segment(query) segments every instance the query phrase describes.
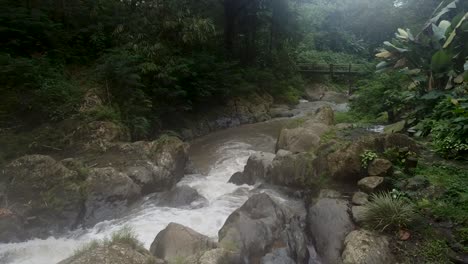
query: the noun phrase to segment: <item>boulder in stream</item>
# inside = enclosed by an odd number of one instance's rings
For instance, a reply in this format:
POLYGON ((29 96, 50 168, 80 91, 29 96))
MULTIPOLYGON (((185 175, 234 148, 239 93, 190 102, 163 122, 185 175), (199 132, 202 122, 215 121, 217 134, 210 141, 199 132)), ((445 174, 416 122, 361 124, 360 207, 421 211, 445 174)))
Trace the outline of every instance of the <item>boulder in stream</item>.
POLYGON ((8 164, 2 172, 1 178, 6 181, 5 197, 10 205, 8 209, 9 213, 1 216, 0 234, 2 234, 1 241, 15 241, 29 237, 39 237, 44 238, 53 234, 73 228, 77 223, 83 208, 83 189, 85 185, 82 177, 75 171, 68 169, 60 162, 49 156, 39 155, 29 155, 17 159, 8 164), (19 230, 18 234, 14 234, 8 231, 9 227, 19 230))
POLYGON ((133 202, 140 197, 140 187, 132 181, 132 179, 125 174, 116 170, 116 169, 109 167, 107 168, 99 168, 91 169, 88 177, 86 181, 86 194, 84 222, 87 226, 92 226, 98 222, 104 220, 111 219, 117 216, 125 210, 129 204, 133 202))
POLYGON ((217 247, 217 244, 208 237, 199 233, 188 227, 175 223, 170 223, 166 228, 158 233, 150 248, 151 254, 159 258, 169 261, 183 260, 184 261, 188 259, 194 258, 198 259, 202 253, 217 247))
POLYGON ((348 212, 349 208, 349 205, 347 201, 341 199, 321 198, 316 201, 308 210, 308 228, 314 242, 317 252, 323 261, 323 263, 341 263, 341 253, 344 247, 344 242, 346 235, 354 229, 354 225, 348 212))
POLYGON ((251 196, 244 205, 235 211, 229 216, 224 225, 219 232, 219 242, 222 247, 234 252, 238 257, 236 263, 256 263, 265 256, 267 261, 267 259, 280 257, 293 259, 297 263, 306 263, 309 257, 307 246, 307 241, 304 230, 305 222, 305 209, 302 202, 293 200, 286 200, 280 203, 264 193, 251 196), (280 248, 284 248, 284 252, 278 256, 279 252, 274 251, 280 248))
POLYGON ((181 186, 177 186, 171 190, 160 194, 156 196, 157 202, 156 200, 156 205, 160 206, 169 207, 185 207, 198 208, 202 206, 207 203, 206 199, 198 193, 198 191, 191 187, 185 185, 181 186))
POLYGON ((252 185, 259 181, 264 181, 266 177, 267 173, 269 173, 273 159, 275 158, 275 154, 264 152, 256 152, 250 156, 246 164, 242 173, 237 173, 233 175, 229 181, 238 185, 247 184, 252 185))

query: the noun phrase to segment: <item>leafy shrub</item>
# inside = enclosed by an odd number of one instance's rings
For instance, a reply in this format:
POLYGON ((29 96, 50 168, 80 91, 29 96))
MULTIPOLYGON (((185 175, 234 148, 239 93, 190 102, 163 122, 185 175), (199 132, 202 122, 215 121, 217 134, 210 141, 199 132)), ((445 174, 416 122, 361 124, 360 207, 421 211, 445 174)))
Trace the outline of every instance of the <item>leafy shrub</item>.
POLYGON ((365 205, 365 210, 363 214, 363 221, 368 227, 379 231, 385 231, 390 230, 394 231, 405 227, 412 222, 415 213, 411 204, 408 203, 407 200, 399 196, 393 195, 387 192, 385 193, 373 194, 369 203, 365 205))
POLYGON ((0 53, 0 81, 3 85, 0 88, 1 97, 0 98, 0 122, 13 121, 16 119, 28 119, 35 122, 46 121, 57 121, 63 119, 77 111, 80 101, 81 103, 82 94, 77 84, 65 76, 64 71, 61 67, 51 65, 48 59, 44 58, 17 58, 13 57, 8 54, 0 53))
POLYGON ((363 154, 360 155, 361 159, 361 165, 363 168, 367 168, 370 162, 377 158, 379 156, 376 153, 370 150, 366 150, 363 154))
POLYGON ((374 75, 370 78, 357 83, 357 89, 355 98, 351 101, 350 106, 351 110, 364 116, 368 116, 372 119, 378 118, 383 112, 387 112, 389 121, 393 122, 401 115, 411 102, 412 96, 411 92, 406 91, 404 84, 407 82, 407 77, 401 74, 395 73, 389 74, 380 74, 374 75))

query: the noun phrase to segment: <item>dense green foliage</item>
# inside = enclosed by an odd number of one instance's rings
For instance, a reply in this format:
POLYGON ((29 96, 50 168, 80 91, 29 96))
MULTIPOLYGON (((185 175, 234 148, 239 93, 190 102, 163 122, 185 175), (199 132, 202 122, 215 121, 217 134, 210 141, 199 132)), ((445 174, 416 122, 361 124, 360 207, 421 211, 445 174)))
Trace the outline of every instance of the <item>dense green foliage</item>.
MULTIPOLYGON (((328 63, 365 63, 378 43, 391 36, 394 28, 403 25, 403 21, 422 21, 415 14, 422 4, 415 0, 402 1, 398 6, 386 0, 310 1, 276 0, 264 1, 211 0, 195 1, 176 0, 124 1, 103 0, 99 1, 81 0, 61 1, 57 0, 21 1, 6 0, 0 3, 0 35, 2 39, 0 57, 1 80, 3 84, 0 88, 0 127, 25 127, 68 118, 77 114, 84 97, 92 89, 104 103, 102 108, 87 112, 85 119, 108 119, 121 122, 130 127, 134 139, 144 138, 163 128, 165 119, 170 119, 174 112, 196 111, 200 106, 214 102, 221 103, 230 96, 247 94, 254 91, 267 91, 281 101, 289 103, 297 101, 303 82, 295 70, 295 62, 328 63)), ((424 3, 428 13, 432 3, 424 3)))
POLYGON ((384 42, 384 46, 376 56, 381 61, 377 66, 378 72, 387 71, 387 74, 378 74, 373 78, 363 81, 360 85, 359 97, 352 104, 353 110, 374 116, 386 111, 390 122, 405 119, 408 132, 418 136, 431 136, 435 150, 448 157, 460 158, 468 154, 468 84, 468 51, 466 43, 468 42, 468 5, 466 1, 443 1, 434 12, 432 17, 423 27, 422 31, 415 36, 410 29, 403 30, 399 28, 393 40, 384 42))

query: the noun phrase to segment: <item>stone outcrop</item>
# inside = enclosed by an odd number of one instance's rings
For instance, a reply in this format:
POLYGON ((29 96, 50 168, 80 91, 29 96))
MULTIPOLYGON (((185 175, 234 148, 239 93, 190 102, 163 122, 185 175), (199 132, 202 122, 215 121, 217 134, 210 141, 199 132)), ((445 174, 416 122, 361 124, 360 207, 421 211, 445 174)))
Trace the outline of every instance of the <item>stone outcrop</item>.
POLYGON ((198 191, 191 187, 183 185, 185 186, 177 186, 171 190, 157 195, 156 197, 156 202, 155 202, 157 206, 174 207, 184 207, 197 208, 201 207, 207 203, 206 199, 198 193, 198 191))
POLYGON ((266 182, 277 185, 296 188, 303 188, 318 183, 319 179, 316 168, 313 161, 315 158, 308 153, 301 153, 295 154, 282 151, 277 154, 272 163, 271 168, 266 178, 266 182))
POLYGON ((382 264, 392 264, 396 263, 389 247, 389 240, 385 237, 366 230, 357 230, 352 232, 345 238, 345 248, 342 254, 343 264, 373 264, 377 263, 382 264))
POLYGON ((204 252, 217 247, 217 244, 207 237, 197 232, 192 229, 182 225, 174 223, 170 223, 165 229, 158 233, 150 248, 151 254, 167 261, 172 261, 180 259, 185 260, 189 259, 204 252))
MULTIPOLYGON (((10 206, 11 215, 15 217, 2 218, 3 228, 9 228, 12 224, 18 228, 23 227, 24 236, 2 237, 3 241, 15 240, 29 236, 40 237, 46 237, 52 234, 72 228, 77 224, 77 220, 83 207, 83 199, 82 192, 84 185, 79 173, 68 169, 59 162, 48 156, 40 155, 30 155, 15 160, 4 168, 2 177, 7 182, 5 198, 10 206), (22 220, 20 224, 18 219, 22 220)), ((0 230, 1 233, 5 235, 6 230, 0 230)))
POLYGON ((258 181, 264 181, 271 168, 272 161, 275 157, 275 155, 271 153, 263 152, 258 152, 251 155, 248 160, 246 166, 245 164, 244 171, 240 174, 234 174, 229 181, 238 185, 246 184, 251 185, 255 184, 258 181))
POLYGON ((240 208, 235 211, 229 216, 224 225, 219 232, 219 240, 221 247, 228 248, 236 254, 238 260, 233 263, 259 263, 258 261, 264 257, 269 259, 278 257, 277 249, 284 248, 284 254, 280 254, 282 258, 291 258, 297 263, 306 263, 308 259, 307 241, 303 228, 305 220, 305 210, 302 202, 289 200, 280 204, 268 195, 264 193, 253 196, 240 208))
POLYGON ((317 110, 315 114, 311 116, 302 124, 299 127, 290 129, 282 129, 277 141, 276 150, 282 149, 290 151, 294 153, 313 151, 320 146, 321 136, 330 130, 330 126, 334 124, 334 112, 330 107, 326 106, 317 110))
POLYGON ((184 171, 187 160, 187 145, 179 139, 172 137, 164 137, 152 142, 136 142, 132 143, 112 142, 116 137, 103 135, 102 142, 106 142, 106 148, 98 150, 89 147, 85 152, 65 152, 77 156, 58 161, 50 156, 40 155, 29 155, 14 160, 1 171, 1 178, 6 187, 2 199, 5 204, 9 204, 10 216, 6 217, 0 216, 0 240, 5 242, 25 240, 29 237, 44 237, 59 234, 83 224, 90 227, 100 221, 114 218, 126 210, 128 206, 145 194, 160 191, 170 190, 184 175, 184 171), (6 229, 18 230, 14 234, 6 229))
POLYGON ((363 192, 355 192, 352 198, 352 203, 356 205, 366 205, 364 204, 368 203, 368 199, 369 195, 363 192))
POLYGON ((92 226, 101 220, 114 218, 123 212, 127 207, 130 204, 140 197, 140 187, 132 181, 132 179, 125 174, 116 170, 116 169, 109 167, 107 168, 99 168, 91 169, 85 182, 86 189, 85 212, 83 220, 86 226, 92 226))
MULTIPOLYGON (((360 155, 364 153, 367 150, 371 150, 377 153, 382 153, 390 149, 407 147, 411 151, 416 153, 420 150, 415 141, 407 136, 400 134, 394 134, 384 135, 381 134, 377 135, 369 135, 352 142, 334 142, 332 146, 324 151, 320 147, 317 151, 317 156, 326 162, 328 167, 327 171, 331 179, 349 182, 357 181, 368 175, 367 171, 362 168, 360 155)), ((391 167, 389 163, 385 162, 385 166, 383 166, 385 173, 391 173, 391 167)))
POLYGON ((341 253, 343 249, 344 242, 346 235, 354 229, 354 226, 348 212, 349 208, 348 202, 342 199, 320 198, 308 210, 308 220, 307 225, 317 251, 324 263, 341 263, 341 253))
POLYGON ((171 120, 166 120, 167 125, 172 129, 180 132, 181 136, 185 139, 192 139, 209 133, 214 131, 231 127, 235 127, 244 124, 266 121, 271 119, 270 109, 273 104, 273 99, 270 95, 266 94, 261 95, 254 93, 248 96, 242 97, 233 97, 221 105, 215 107, 211 106, 207 109, 200 109, 195 113, 189 114, 185 113, 181 113, 179 118, 174 118, 178 121, 172 125, 171 120))

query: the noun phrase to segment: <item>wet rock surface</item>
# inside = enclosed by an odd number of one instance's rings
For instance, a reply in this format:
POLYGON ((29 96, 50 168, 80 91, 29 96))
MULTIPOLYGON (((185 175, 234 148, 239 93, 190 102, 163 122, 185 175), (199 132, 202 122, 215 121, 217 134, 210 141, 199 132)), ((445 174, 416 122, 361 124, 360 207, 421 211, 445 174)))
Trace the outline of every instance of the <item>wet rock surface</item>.
POLYGON ((341 253, 343 249, 343 245, 346 235, 354 229, 354 225, 348 212, 349 208, 349 205, 347 201, 341 199, 321 198, 316 201, 308 210, 307 225, 317 251, 324 263, 341 263, 341 253))
POLYGON ((352 232, 346 237, 345 244, 345 248, 342 255, 343 259, 343 264, 392 264, 396 263, 395 259, 390 250, 388 239, 385 237, 366 230, 357 230, 352 232))
POLYGON ((159 258, 164 259, 167 261, 175 261, 179 259, 185 260, 193 256, 217 247, 216 243, 209 238, 197 232, 192 229, 182 225, 174 223, 170 223, 165 229, 158 233, 150 248, 151 254, 159 258))
POLYGON ((241 207, 230 215, 219 232, 219 240, 221 247, 230 248, 236 253, 238 259, 236 263, 256 263, 265 256, 266 259, 285 258, 290 258, 296 261, 296 263, 304 263, 308 260, 307 240, 304 233, 305 210, 302 203, 298 201, 289 201, 285 204, 281 205, 264 192, 253 196, 241 207), (285 248, 282 254, 273 251, 278 248, 285 248))
POLYGON ((171 190, 160 194, 155 197, 156 200, 155 203, 158 206, 171 207, 182 207, 199 208, 206 204, 207 202, 206 198, 205 198, 198 193, 198 191, 193 188, 183 185, 185 186, 177 186, 171 190))

